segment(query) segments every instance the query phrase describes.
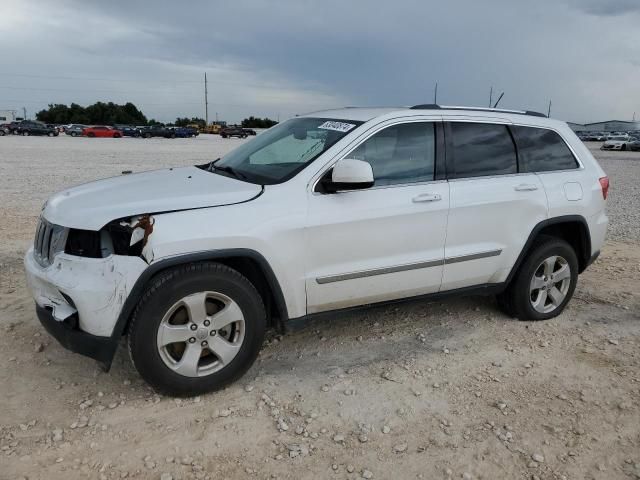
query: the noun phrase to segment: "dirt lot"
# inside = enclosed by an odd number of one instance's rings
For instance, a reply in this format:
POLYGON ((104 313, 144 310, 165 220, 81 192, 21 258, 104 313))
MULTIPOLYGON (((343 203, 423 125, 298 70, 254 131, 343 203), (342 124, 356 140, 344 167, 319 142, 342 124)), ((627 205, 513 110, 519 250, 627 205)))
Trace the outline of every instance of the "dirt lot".
POLYGON ((198 163, 213 159, 241 141, 216 137, 168 140, 42 138, 2 137, 0 141, 0 394, 0 479, 73 479, 310 478, 441 479, 638 479, 640 470, 640 153, 596 153, 611 179, 610 238, 599 260, 581 277, 574 300, 560 318, 540 323, 519 322, 501 315, 491 298, 470 298, 434 303, 422 302, 372 310, 310 325, 304 330, 267 341, 257 363, 241 381, 222 392, 180 401, 155 395, 138 377, 121 347, 110 373, 103 373, 93 361, 68 352, 47 336, 36 320, 33 304, 25 287, 21 259, 31 240, 40 206, 49 194, 71 185, 132 170, 198 163))

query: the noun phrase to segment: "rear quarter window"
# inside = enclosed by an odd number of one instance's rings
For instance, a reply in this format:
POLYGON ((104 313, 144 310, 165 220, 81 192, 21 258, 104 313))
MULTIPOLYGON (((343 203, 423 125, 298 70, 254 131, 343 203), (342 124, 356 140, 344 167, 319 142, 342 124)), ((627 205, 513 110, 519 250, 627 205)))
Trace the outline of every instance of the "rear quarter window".
POLYGON ((519 126, 510 127, 518 149, 520 172, 540 172, 578 168, 578 164, 573 154, 563 139, 554 131, 540 128, 519 126))

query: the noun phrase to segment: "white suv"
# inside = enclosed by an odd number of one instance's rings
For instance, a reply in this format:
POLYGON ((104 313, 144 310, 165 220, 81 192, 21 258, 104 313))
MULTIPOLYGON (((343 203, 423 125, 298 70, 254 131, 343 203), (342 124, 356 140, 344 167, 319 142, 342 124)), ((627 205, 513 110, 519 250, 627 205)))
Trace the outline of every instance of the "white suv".
POLYGON ((290 322, 354 307, 408 299, 467 294, 495 294, 503 311, 522 320, 548 319, 561 313, 575 290, 578 275, 596 258, 604 240, 607 223, 605 207, 609 181, 591 154, 565 123, 527 112, 421 105, 410 108, 348 108, 303 115, 279 124, 221 158, 200 166, 166 169, 108 179, 72 188, 49 198, 43 209, 33 247, 26 254, 25 267, 39 317, 45 328, 67 348, 96 359, 108 369, 121 336, 127 335, 131 357, 138 372, 157 390, 174 395, 191 395, 219 388, 240 377, 257 357, 267 327, 282 329, 290 322))

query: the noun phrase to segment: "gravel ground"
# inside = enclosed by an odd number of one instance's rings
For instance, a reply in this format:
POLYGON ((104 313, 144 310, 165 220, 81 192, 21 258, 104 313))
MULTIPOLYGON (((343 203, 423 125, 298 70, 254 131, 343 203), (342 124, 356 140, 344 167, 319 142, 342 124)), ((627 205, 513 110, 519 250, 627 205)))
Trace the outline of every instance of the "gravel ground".
POLYGON ((573 301, 560 317, 546 322, 517 322, 499 313, 492 299, 473 297, 433 303, 417 302, 335 317, 282 337, 270 335, 256 364, 242 380, 223 391, 196 398, 177 400, 156 395, 138 377, 121 347, 110 373, 103 373, 93 361, 64 350, 41 330, 25 287, 21 259, 32 237, 40 207, 49 194, 73 184, 118 174, 123 170, 140 170, 210 161, 242 141, 202 135, 195 139, 93 139, 0 137, 0 351, 0 479, 202 479, 225 478, 288 479, 314 478, 357 479, 640 479, 640 226, 639 213, 640 153, 602 153, 592 146, 612 182, 609 210, 612 232, 600 258, 581 278, 573 301))

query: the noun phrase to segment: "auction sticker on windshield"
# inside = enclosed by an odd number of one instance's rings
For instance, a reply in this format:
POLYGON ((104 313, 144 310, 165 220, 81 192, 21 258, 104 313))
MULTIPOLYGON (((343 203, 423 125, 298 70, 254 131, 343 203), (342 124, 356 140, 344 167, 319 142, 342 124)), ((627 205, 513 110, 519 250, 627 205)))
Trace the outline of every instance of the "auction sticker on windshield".
POLYGON ((347 123, 332 121, 327 121, 318 127, 320 129, 332 130, 341 132, 346 133, 357 125, 347 123))

